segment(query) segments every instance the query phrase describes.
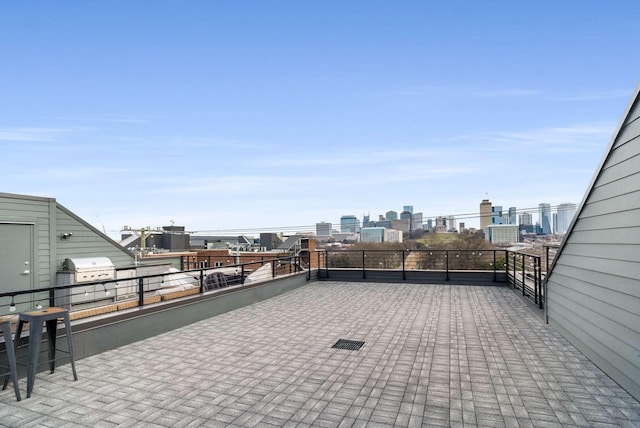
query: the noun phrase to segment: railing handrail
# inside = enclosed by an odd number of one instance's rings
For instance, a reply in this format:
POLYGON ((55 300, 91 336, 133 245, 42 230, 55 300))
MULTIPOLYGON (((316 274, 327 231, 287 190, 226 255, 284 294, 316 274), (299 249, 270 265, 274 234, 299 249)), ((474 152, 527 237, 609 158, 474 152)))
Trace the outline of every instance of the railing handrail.
MULTIPOLYGON (((128 281, 135 281, 168 276, 180 273, 201 272, 204 270, 226 269, 251 265, 262 262, 266 263, 274 261, 295 260, 300 256, 289 256, 262 260, 258 262, 247 262, 228 265, 217 267, 206 267, 183 270, 176 272, 168 272, 135 276, 124 278, 94 281, 44 287, 25 290, 19 290, 0 293, 0 298, 5 297, 13 297, 28 294, 33 294, 43 292, 48 292, 52 290, 62 290, 76 287, 80 287, 109 284, 128 281)), ((125 267, 119 270, 130 269, 134 267, 125 267)), ((144 266, 146 265, 139 265, 135 267, 144 266)))

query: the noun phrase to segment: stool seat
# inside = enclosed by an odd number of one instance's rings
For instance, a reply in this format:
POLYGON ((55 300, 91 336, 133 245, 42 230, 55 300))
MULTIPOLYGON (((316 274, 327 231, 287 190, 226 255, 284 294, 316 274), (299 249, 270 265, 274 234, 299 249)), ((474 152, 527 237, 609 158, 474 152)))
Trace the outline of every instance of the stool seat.
POLYGON ((51 373, 54 373, 56 354, 56 341, 57 325, 58 319, 62 319, 65 324, 68 350, 74 379, 77 381, 77 377, 73 353, 73 347, 69 313, 67 309, 54 307, 44 309, 20 313, 15 335, 15 341, 19 340, 24 323, 29 323, 29 341, 27 371, 27 399, 31 396, 35 380, 39 358, 42 337, 43 323, 46 327, 48 342, 48 346, 49 366, 51 373))
POLYGON ((9 377, 11 377, 17 401, 20 401, 21 399, 18 383, 18 379, 16 361, 14 343, 11 334, 11 323, 9 319, 0 318, 0 328, 3 334, 8 362, 8 366, 0 366, 9 370, 0 374, 5 376, 3 390, 5 390, 7 386, 9 377))

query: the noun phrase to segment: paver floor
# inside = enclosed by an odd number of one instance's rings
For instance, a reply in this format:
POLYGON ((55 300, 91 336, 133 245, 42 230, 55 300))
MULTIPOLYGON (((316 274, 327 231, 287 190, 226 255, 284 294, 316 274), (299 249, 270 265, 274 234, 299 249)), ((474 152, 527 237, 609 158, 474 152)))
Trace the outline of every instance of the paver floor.
POLYGON ((73 383, 69 364, 58 368, 54 374, 38 373, 32 397, 17 403, 10 388, 0 394, 0 425, 16 427, 101 427, 124 426, 157 427, 234 426, 349 427, 488 426, 492 427, 615 426, 640 426, 640 405, 549 326, 545 325, 530 306, 509 289, 498 287, 402 284, 315 282, 286 294, 158 336, 77 361, 79 380, 73 383), (340 338, 366 342, 359 351, 330 348, 340 338))

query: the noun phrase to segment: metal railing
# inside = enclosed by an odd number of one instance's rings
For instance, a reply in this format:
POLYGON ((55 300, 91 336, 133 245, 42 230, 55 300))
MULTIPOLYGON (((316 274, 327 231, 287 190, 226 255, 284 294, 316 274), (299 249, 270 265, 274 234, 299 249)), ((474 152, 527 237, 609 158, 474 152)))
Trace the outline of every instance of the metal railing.
POLYGON ((523 296, 530 298, 542 309, 544 301, 542 282, 542 257, 504 250, 427 250, 406 250, 326 250, 324 268, 319 271, 320 279, 329 279, 331 271, 361 271, 361 279, 365 280, 380 271, 394 271, 398 273, 393 278, 407 280, 408 274, 436 272, 443 273, 435 280, 451 281, 455 273, 474 271, 492 273, 494 282, 498 281, 498 272, 513 289, 522 290, 523 296))
POLYGON ((522 295, 531 299, 542 309, 544 301, 543 282, 543 276, 542 257, 516 252, 506 252, 505 263, 505 268, 507 276, 507 282, 515 289, 522 290, 522 295))
POLYGON ((330 271, 355 271, 365 280, 376 272, 388 271, 397 280, 407 280, 408 275, 423 272, 439 273, 437 277, 445 281, 457 280, 456 273, 474 271, 492 274, 493 281, 504 280, 514 289, 522 291, 522 295, 533 300, 541 309, 544 304, 543 279, 543 265, 539 256, 500 250, 326 250, 302 256, 291 256, 266 259, 262 257, 248 262, 215 266, 214 257, 200 256, 185 256, 182 260, 183 271, 130 277, 128 278, 5 292, 0 293, 0 316, 47 306, 64 306, 73 310, 80 310, 112 305, 118 308, 142 307, 156 301, 160 290, 166 291, 166 284, 177 281, 177 276, 193 278, 191 292, 202 294, 214 289, 244 284, 249 274, 266 265, 270 265, 271 277, 275 278, 305 271, 310 281, 312 270, 317 270, 319 279, 328 279, 330 271), (219 280, 210 281, 212 273, 218 275, 219 280))
POLYGON ((271 277, 275 278, 306 271, 310 280, 309 257, 291 256, 260 260, 258 264, 251 262, 228 265, 220 268, 211 267, 201 264, 196 267, 192 264, 184 264, 188 268, 181 271, 137 276, 108 280, 4 292, 0 293, 0 317, 45 307, 61 306, 74 311, 111 307, 114 311, 122 308, 141 307, 161 300, 162 296, 179 297, 183 294, 201 294, 218 289, 245 284, 248 276, 258 268, 267 265, 271 266, 271 277), (178 284, 172 288, 170 284, 178 284))

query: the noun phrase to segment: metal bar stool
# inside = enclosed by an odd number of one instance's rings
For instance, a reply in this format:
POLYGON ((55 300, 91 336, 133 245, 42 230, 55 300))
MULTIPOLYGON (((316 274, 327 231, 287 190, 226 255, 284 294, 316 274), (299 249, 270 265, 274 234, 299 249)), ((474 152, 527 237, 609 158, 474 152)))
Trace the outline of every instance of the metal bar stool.
POLYGON ((49 365, 51 373, 54 373, 56 355, 56 336, 58 319, 62 318, 65 323, 68 351, 57 350, 69 354, 74 380, 78 379, 76 372, 73 351, 73 347, 69 313, 67 309, 54 307, 35 311, 20 313, 17 327, 15 335, 15 341, 19 340, 24 323, 29 323, 29 341, 27 371, 27 399, 31 396, 35 380, 39 358, 43 323, 46 325, 48 347, 49 365))
POLYGON ((9 319, 0 318, 0 329, 2 329, 8 362, 8 366, 0 365, 0 367, 8 369, 8 371, 0 374, 5 376, 3 390, 7 389, 8 379, 11 377, 17 401, 20 401, 21 399, 18 383, 18 377, 17 372, 15 352, 13 340, 11 334, 11 323, 9 319))

